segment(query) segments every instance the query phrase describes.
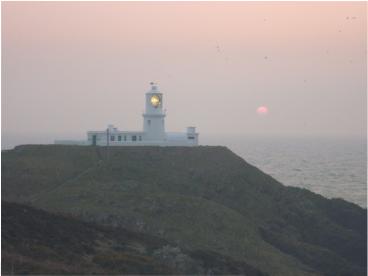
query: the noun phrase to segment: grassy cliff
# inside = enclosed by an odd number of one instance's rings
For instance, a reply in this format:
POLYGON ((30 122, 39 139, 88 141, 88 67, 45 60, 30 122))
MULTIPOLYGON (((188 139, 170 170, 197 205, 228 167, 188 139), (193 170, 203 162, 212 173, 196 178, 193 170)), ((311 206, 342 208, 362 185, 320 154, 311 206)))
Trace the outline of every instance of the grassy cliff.
POLYGON ((43 146, 22 146, 2 153, 2 197, 6 200, 31 205, 52 212, 59 212, 79 217, 86 221, 117 227, 123 227, 132 231, 152 235, 176 244, 183 250, 193 251, 198 250, 213 252, 240 262, 244 262, 262 272, 273 275, 365 275, 366 265, 366 210, 340 199, 329 200, 304 189, 286 187, 246 162, 224 147, 197 147, 193 148, 179 147, 115 147, 111 148, 47 145, 43 146))
POLYGON ((96 224, 83 222, 74 217, 57 214, 53 214, 27 206, 2 201, 2 274, 12 275, 27 274, 102 274, 106 275, 117 274, 195 274, 241 274, 259 276, 265 275, 244 262, 239 262, 225 256, 209 251, 185 251, 177 245, 153 236, 116 227, 109 227, 96 224))

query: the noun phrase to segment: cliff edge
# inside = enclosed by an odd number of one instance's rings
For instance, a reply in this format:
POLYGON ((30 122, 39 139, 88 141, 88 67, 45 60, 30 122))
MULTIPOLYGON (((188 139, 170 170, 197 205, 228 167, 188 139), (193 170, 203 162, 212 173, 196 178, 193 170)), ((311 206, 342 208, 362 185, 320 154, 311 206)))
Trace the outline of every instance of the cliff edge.
POLYGON ((2 151, 2 199, 36 207, 52 213, 68 214, 85 221, 108 227, 123 228, 131 231, 156 237, 177 245, 184 251, 193 252, 197 250, 209 251, 238 262, 243 262, 261 273, 272 275, 366 275, 366 214, 366 209, 340 199, 328 199, 304 189, 285 186, 242 159, 226 148, 205 146, 195 147, 95 147, 48 145, 17 146, 14 150, 2 151))

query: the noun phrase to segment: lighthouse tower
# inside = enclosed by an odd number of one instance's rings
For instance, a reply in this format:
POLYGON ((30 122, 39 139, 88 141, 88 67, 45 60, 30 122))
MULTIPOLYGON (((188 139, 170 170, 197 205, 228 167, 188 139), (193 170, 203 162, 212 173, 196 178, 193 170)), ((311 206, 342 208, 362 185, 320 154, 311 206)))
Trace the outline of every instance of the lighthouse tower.
POLYGON ((157 85, 151 81, 151 88, 145 95, 146 99, 145 108, 145 112, 143 115, 144 122, 143 127, 143 132, 144 130, 146 140, 157 141, 162 141, 166 140, 165 127, 165 113, 163 110, 163 96, 158 89, 157 85))
POLYGON ((93 130, 87 132, 87 141, 79 140, 56 140, 55 144, 82 145, 105 146, 197 146, 199 133, 196 132, 196 128, 193 126, 187 127, 186 132, 165 132, 165 119, 166 115, 163 109, 163 95, 159 90, 155 83, 151 82, 151 88, 145 95, 145 110, 143 114, 143 130, 135 131, 120 130, 112 125, 108 125, 108 127, 102 130, 93 130))

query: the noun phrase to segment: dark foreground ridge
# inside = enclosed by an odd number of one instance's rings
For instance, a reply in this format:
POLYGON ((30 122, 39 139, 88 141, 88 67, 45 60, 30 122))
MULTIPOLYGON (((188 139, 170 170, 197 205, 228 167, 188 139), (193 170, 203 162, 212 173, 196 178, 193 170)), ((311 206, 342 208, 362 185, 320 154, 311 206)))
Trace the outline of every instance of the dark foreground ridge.
POLYGON ((53 214, 27 206, 14 203, 10 203, 3 201, 2 206, 2 274, 18 275, 23 274, 155 274, 178 274, 182 273, 193 274, 229 274, 266 275, 243 262, 237 262, 228 257, 209 251, 184 251, 179 247, 162 239, 145 234, 131 231, 120 228, 103 226, 92 223, 85 223, 76 218, 53 214))
MULTIPOLYGON (((65 218, 45 213, 51 223, 38 224, 40 228, 51 229, 56 232, 43 245, 42 240, 30 238, 35 246, 40 245, 41 249, 31 251, 36 254, 46 248, 50 249, 68 238, 57 231, 66 225, 76 223, 82 232, 101 231, 115 247, 128 242, 111 229, 125 229, 131 233, 156 239, 162 242, 156 247, 146 246, 147 250, 139 253, 151 259, 150 265, 136 264, 136 270, 126 270, 120 267, 116 269, 110 259, 105 267, 91 261, 86 263, 86 273, 93 271, 104 273, 190 273, 241 274, 253 275, 259 273, 274 275, 366 275, 366 209, 340 199, 330 200, 304 189, 286 187, 246 162, 224 147, 92 147, 46 145, 42 146, 21 146, 9 151, 2 152, 2 200, 35 206, 52 213, 62 213, 75 218, 65 218), (178 266, 159 261, 151 253, 167 244, 169 251, 174 248, 187 257, 188 262, 178 266), (113 234, 107 234, 100 229, 108 229, 113 234), (142 266, 151 269, 141 271, 142 266), (79 220, 90 222, 85 224, 79 220)), ((99 255, 115 256, 116 251, 105 245, 95 247, 96 239, 87 235, 81 241, 54 254, 65 260, 71 255, 91 256, 90 252, 79 254, 79 248, 86 244, 99 255)), ((3 229, 23 229, 20 235, 27 239, 28 228, 40 222, 38 215, 32 216, 34 223, 22 224, 21 212, 9 211, 10 216, 3 224, 3 229)), ((18 236, 12 239, 3 231, 8 261, 14 256, 35 258, 24 253, 18 236)), ((52 273, 46 268, 38 267, 28 273, 52 273)), ((16 210, 29 207, 7 204, 5 209, 16 210)), ((39 210, 27 209, 38 214, 39 210)), ((53 255, 49 253, 51 265, 53 255)))

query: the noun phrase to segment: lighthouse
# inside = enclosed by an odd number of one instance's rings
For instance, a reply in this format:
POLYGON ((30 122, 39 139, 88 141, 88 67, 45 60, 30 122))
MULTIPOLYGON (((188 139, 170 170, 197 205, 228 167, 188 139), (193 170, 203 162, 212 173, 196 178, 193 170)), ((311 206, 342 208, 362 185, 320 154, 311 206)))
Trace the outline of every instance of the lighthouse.
POLYGON ((160 92, 156 83, 151 82, 149 91, 145 93, 145 109, 143 115, 143 130, 138 131, 120 130, 110 123, 105 129, 99 130, 92 130, 87 132, 87 140, 55 140, 56 144, 80 145, 103 146, 198 146, 198 134, 195 127, 191 126, 186 128, 186 132, 166 132, 165 127, 165 121, 166 113, 163 107, 163 93, 160 92))
POLYGON ((143 130, 145 133, 145 139, 153 141, 166 141, 165 126, 165 113, 163 109, 163 94, 159 91, 157 86, 154 82, 150 82, 151 88, 145 95, 145 112, 143 115, 143 130))

